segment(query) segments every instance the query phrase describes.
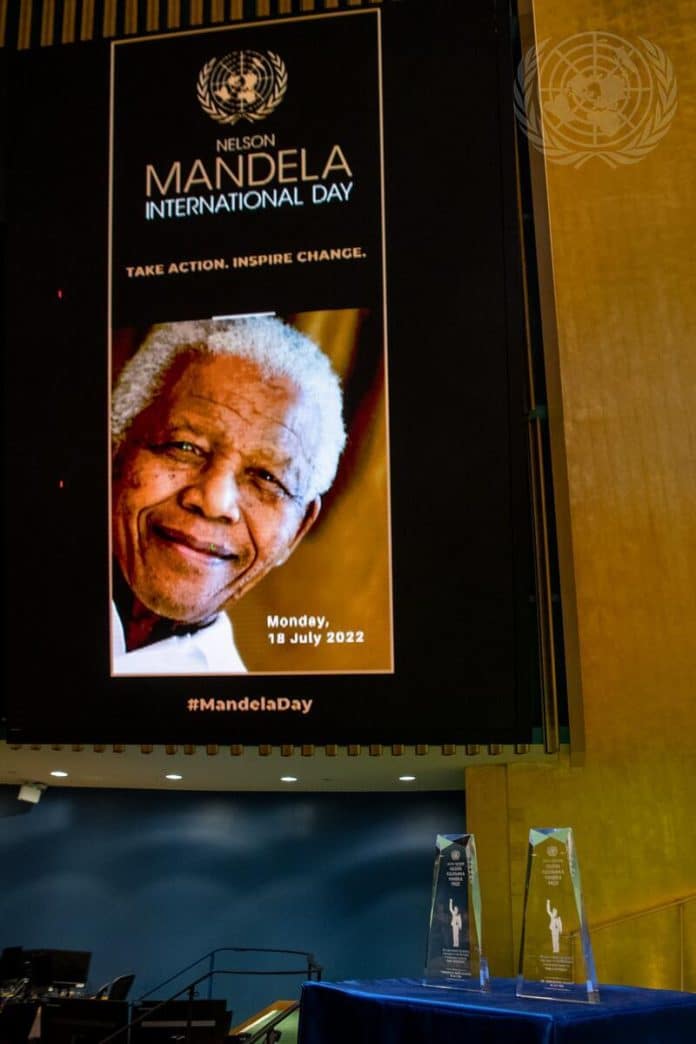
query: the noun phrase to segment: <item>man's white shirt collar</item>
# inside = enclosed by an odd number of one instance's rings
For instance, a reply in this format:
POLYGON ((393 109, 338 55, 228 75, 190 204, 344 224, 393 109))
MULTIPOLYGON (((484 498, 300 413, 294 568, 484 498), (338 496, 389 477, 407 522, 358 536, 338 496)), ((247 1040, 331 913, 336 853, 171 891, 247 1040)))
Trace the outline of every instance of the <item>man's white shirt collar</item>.
POLYGON ((112 655, 114 675, 167 675, 248 673, 235 645, 232 626, 226 612, 220 612, 211 624, 192 634, 171 637, 130 652, 126 650, 124 630, 117 609, 112 602, 112 655))

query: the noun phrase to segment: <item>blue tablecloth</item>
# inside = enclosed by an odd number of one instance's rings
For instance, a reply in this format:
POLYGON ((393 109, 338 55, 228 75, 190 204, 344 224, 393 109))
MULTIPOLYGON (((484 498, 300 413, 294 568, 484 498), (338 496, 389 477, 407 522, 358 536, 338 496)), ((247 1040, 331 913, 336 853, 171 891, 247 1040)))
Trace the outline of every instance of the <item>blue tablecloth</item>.
POLYGON ((495 979, 488 994, 427 987, 412 979, 389 979, 372 981, 308 982, 302 988, 298 1044, 677 1044, 696 1044, 696 994, 600 985, 600 1004, 591 1004, 516 998, 514 979, 495 979))

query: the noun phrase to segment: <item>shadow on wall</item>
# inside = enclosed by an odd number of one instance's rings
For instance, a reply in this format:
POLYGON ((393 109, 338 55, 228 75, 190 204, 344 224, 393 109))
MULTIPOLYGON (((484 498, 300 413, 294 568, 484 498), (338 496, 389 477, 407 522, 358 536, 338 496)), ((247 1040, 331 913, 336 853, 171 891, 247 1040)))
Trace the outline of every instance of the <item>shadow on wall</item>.
MULTIPOLYGON (((242 946, 296 949, 313 952, 327 979, 415 976, 422 973, 436 833, 464 831, 464 793, 342 794, 238 794, 50 788, 30 814, 5 821, 0 837, 3 886, 0 895, 0 946, 51 947, 92 951, 90 989, 128 970, 137 974, 132 1000, 218 946, 242 946)), ((227 999, 236 1023, 276 999, 298 997, 302 976, 217 978, 213 995, 227 999)), ((260 967, 233 963, 223 954, 217 967, 260 967)), ((22 805, 13 786, 7 802, 22 805)))

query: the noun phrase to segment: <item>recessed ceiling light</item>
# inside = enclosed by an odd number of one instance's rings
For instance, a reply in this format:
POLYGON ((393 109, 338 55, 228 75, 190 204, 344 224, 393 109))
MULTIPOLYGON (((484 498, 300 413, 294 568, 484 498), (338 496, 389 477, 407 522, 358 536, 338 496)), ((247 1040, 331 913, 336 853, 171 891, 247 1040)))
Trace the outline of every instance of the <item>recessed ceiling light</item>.
POLYGON ((179 774, 175 773, 170 773, 165 776, 166 780, 177 781, 182 780, 183 776, 179 774))
POLYGON ((413 775, 403 775, 399 777, 398 776, 400 782, 410 782, 415 781, 416 777, 413 775))
POLYGON ((297 777, 293 776, 284 776, 280 777, 281 782, 290 783, 298 782, 297 781, 297 777))
POLYGON ((63 778, 68 777, 68 772, 61 770, 54 770, 50 772, 51 776, 58 778, 63 778))

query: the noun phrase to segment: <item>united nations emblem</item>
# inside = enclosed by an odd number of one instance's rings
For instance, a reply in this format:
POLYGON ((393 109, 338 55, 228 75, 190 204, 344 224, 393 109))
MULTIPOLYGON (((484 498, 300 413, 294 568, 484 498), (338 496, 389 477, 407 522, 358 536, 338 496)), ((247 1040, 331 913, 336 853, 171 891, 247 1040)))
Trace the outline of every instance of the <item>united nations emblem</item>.
POLYGON ((456 861, 461 860, 461 854, 460 850, 455 848, 450 854, 451 860, 456 861))
POLYGON ((669 129, 677 108, 676 79, 671 61, 658 46, 643 38, 633 42, 611 33, 595 31, 577 34, 553 46, 548 39, 528 51, 519 65, 513 95, 516 118, 531 144, 553 162, 580 167, 592 159, 600 159, 611 167, 638 162, 653 150, 669 129))
POLYGON ((258 121, 267 117, 280 103, 287 88, 287 73, 285 65, 279 56, 270 51, 263 53, 250 50, 234 52, 207 62, 200 71, 197 83, 197 97, 204 112, 218 122, 231 125, 241 120, 258 121))

